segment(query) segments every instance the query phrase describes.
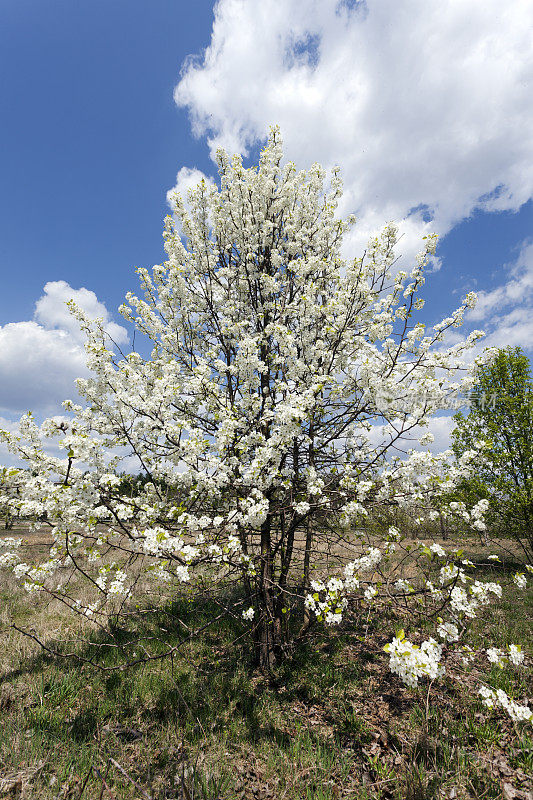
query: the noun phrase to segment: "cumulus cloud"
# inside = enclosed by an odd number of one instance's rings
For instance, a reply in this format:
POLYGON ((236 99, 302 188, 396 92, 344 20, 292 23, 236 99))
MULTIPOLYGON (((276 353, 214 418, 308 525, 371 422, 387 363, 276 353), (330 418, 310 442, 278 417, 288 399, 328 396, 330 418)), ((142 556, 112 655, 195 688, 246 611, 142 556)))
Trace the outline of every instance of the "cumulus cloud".
POLYGON ((44 294, 36 303, 34 318, 44 328, 48 330, 58 330, 66 332, 76 341, 81 343, 85 342, 85 336, 77 321, 70 313, 66 304, 70 299, 92 319, 103 319, 104 328, 111 338, 118 344, 125 344, 128 340, 127 332, 125 328, 113 322, 105 305, 98 300, 95 293, 83 287, 75 290, 64 280, 46 282, 44 289, 44 294))
POLYGON ((72 298, 91 318, 102 318, 107 331, 118 344, 127 342, 126 330, 112 321, 106 307, 98 301, 94 293, 84 288, 75 290, 64 281, 46 283, 42 297, 37 301, 33 320, 9 323, 0 327, 0 412, 15 415, 31 410, 39 414, 57 413, 64 399, 76 396, 75 379, 87 373, 83 335, 76 321, 69 315, 64 302, 72 298))
POLYGON ((303 165, 318 160, 326 166, 341 165, 346 189, 343 212, 353 211, 361 217, 351 245, 362 248, 369 234, 387 220, 399 221, 404 235, 402 250, 411 256, 428 229, 443 235, 475 209, 516 210, 533 194, 533 107, 530 94, 533 69, 532 13, 530 0, 485 0, 449 0, 438 5, 421 0, 343 0, 219 0, 216 6, 211 42, 201 57, 188 59, 175 90, 175 103, 188 109, 195 134, 207 137, 212 154, 220 146, 244 153, 263 139, 270 123, 280 124, 284 136, 287 155, 303 165))
POLYGON ((0 408, 5 411, 22 412, 36 408, 47 410, 56 407, 65 397, 75 394, 74 379, 86 373, 85 354, 80 344, 67 331, 46 329, 33 320, 14 323, 8 323, 0 329, 0 408))

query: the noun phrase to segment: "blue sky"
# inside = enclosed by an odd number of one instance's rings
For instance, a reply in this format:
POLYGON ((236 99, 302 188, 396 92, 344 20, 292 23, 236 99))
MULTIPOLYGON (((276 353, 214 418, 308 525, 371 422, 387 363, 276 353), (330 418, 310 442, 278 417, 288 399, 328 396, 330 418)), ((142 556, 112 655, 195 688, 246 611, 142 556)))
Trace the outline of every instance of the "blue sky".
POLYGON ((162 219, 167 211, 165 195, 181 165, 190 163, 209 168, 209 159, 205 146, 191 135, 186 113, 177 109, 171 96, 184 58, 208 45, 212 22, 212 3, 199 0, 190 3, 167 0, 140 1, 122 0, 91 0, 85 3, 68 0, 7 0, 1 4, 0 49, 2 128, 0 214, 0 263, 4 279, 0 323, 32 318, 34 304, 48 280, 66 279, 73 287, 87 286, 113 310, 135 282, 132 265, 151 265, 162 258, 161 239, 162 219))
POLYGON ((342 167, 346 190, 343 212, 356 212, 360 222, 346 252, 360 253, 368 236, 388 220, 398 221, 403 234, 400 249, 406 263, 413 257, 425 232, 437 231, 441 238, 437 261, 427 283, 427 322, 449 313, 470 288, 481 292, 481 302, 465 326, 487 329, 489 344, 531 346, 533 337, 533 142, 531 4, 522 0, 428 4, 425 0, 371 0, 350 3, 333 0, 193 0, 90 0, 3 0, 0 25, 1 185, 0 417, 10 422, 30 407, 40 414, 59 413, 61 399, 72 394, 72 379, 84 369, 80 333, 64 313, 64 301, 71 295, 91 313, 103 315, 125 348, 132 331, 122 329, 117 309, 126 291, 138 289, 134 266, 150 266, 163 258, 161 233, 168 189, 185 188, 202 174, 214 175, 212 156, 218 145, 253 156, 271 123, 281 125, 287 155, 303 167, 315 160, 342 167))

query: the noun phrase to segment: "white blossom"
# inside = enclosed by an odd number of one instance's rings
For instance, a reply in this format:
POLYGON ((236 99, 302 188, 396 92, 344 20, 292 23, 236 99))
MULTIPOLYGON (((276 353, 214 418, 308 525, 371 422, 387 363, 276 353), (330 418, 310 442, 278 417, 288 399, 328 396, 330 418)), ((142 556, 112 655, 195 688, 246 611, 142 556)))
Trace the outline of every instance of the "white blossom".
POLYGON ((367 601, 371 601, 376 595, 378 590, 375 586, 369 586, 364 592, 364 597, 367 601))
POLYGON ((481 697, 484 704, 489 708, 501 707, 506 711, 511 719, 515 722, 533 722, 533 712, 527 705, 520 705, 508 697, 506 693, 500 689, 495 691, 487 687, 483 686, 478 689, 478 693, 481 697))
POLYGON ((522 589, 526 588, 527 584, 527 579, 524 573, 516 573, 513 578, 513 582, 518 588, 522 589))
POLYGON ((500 667, 503 667, 503 661, 502 659, 504 654, 503 651, 497 648, 490 648, 486 650, 487 657, 490 663, 495 664, 500 667))
POLYGON ((401 631, 384 649, 390 654, 389 666, 392 672, 398 675, 405 684, 413 688, 417 686, 420 677, 428 677, 431 681, 443 676, 445 670, 440 664, 442 653, 442 646, 433 639, 426 640, 419 646, 412 644, 401 631))
POLYGON ((440 638, 441 638, 445 641, 452 642, 458 641, 459 637, 459 631, 456 625, 452 623, 447 623, 441 622, 437 627, 437 632, 440 638))
POLYGON ((516 666, 518 666, 522 664, 524 660, 524 653, 519 645, 512 644, 508 646, 508 656, 510 661, 516 666))

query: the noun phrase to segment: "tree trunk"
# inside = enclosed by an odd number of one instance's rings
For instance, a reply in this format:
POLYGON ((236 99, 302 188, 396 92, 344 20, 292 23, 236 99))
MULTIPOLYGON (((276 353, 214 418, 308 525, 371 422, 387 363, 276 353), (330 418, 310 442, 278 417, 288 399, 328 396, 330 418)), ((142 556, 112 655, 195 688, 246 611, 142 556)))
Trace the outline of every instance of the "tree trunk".
MULTIPOLYGON (((302 594, 309 588, 310 562, 310 557, 312 548, 313 536, 313 531, 310 519, 308 517, 307 524, 304 557, 302 588, 302 594)), ((311 619, 309 610, 304 604, 303 619, 302 626, 300 630, 300 636, 309 628, 311 619)))
MULTIPOLYGON (((305 593, 309 586, 310 568, 310 561, 313 539, 313 529, 310 517, 307 517, 307 524, 304 557, 302 589, 302 593, 305 593)), ((314 467, 314 420, 311 418, 309 429, 309 442, 308 463, 310 467, 314 467)), ((308 608, 304 605, 302 628, 300 631, 300 636, 309 628, 310 622, 310 616, 308 608)))
POLYGON ((276 617, 272 578, 273 572, 271 538, 271 519, 268 515, 261 528, 261 570, 259 578, 259 617, 256 632, 255 642, 256 648, 256 661, 261 670, 269 673, 276 664, 276 651, 279 646, 280 622, 276 617))

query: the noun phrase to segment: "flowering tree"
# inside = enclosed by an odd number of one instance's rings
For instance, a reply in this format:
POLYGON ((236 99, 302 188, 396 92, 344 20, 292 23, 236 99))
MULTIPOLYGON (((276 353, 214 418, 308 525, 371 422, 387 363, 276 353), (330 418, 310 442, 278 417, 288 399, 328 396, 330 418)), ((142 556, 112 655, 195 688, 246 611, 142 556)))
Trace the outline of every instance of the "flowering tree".
MULTIPOLYGON (((87 334, 88 363, 94 377, 77 381, 86 406, 66 403, 71 419, 48 420, 39 428, 29 415, 22 420, 20 435, 3 434, 12 449, 28 462, 29 471, 12 470, 3 487, 21 514, 46 515, 55 540, 49 561, 33 567, 20 561, 12 547, 3 558, 30 590, 47 591, 99 623, 110 604, 115 613, 128 608, 128 598, 146 591, 147 582, 187 585, 198 591, 239 584, 228 612, 243 618, 253 637, 258 664, 269 670, 315 619, 338 624, 349 603, 392 602, 425 614, 449 607, 455 615, 448 639, 462 636, 462 622, 499 589, 476 582, 470 588, 458 586, 464 574, 442 550, 414 548, 427 567, 416 579, 401 579, 402 558, 385 571, 401 536, 391 528, 381 549, 360 540, 369 505, 429 509, 468 464, 468 453, 453 467, 447 454, 437 456, 409 447, 421 437, 422 446, 432 440, 423 430, 434 411, 455 407, 456 396, 471 385, 471 375, 461 367, 461 354, 478 339, 477 332, 447 350, 441 342, 448 327, 461 325, 463 311, 476 300, 470 294, 459 310, 428 332, 413 318, 424 302, 417 296, 424 282, 423 268, 436 243, 430 236, 411 273, 394 272, 396 228, 389 224, 361 258, 345 259, 340 246, 353 218, 343 223, 334 216, 342 187, 336 170, 325 193, 323 171, 319 164, 299 173, 292 162, 283 165, 279 132, 273 128, 257 168, 245 169, 240 158, 218 153, 220 189, 203 182, 190 193, 187 206, 179 195, 163 232, 168 260, 151 271, 139 270, 144 297, 129 296, 122 312, 153 344, 149 359, 134 351, 118 359, 100 323, 92 323, 73 307, 87 334), (125 451, 147 478, 133 492, 125 492, 117 471, 125 451), (64 575, 67 569, 94 586, 95 602, 81 601, 64 575), (59 435, 65 458, 50 457, 43 448, 43 437, 59 435), (427 576, 441 558, 440 588, 434 588, 427 576)), ((434 640, 416 653, 401 638, 393 645, 395 664, 409 664, 410 681, 430 672, 441 650, 434 640)), ((479 522, 482 507, 460 513, 479 522)))

